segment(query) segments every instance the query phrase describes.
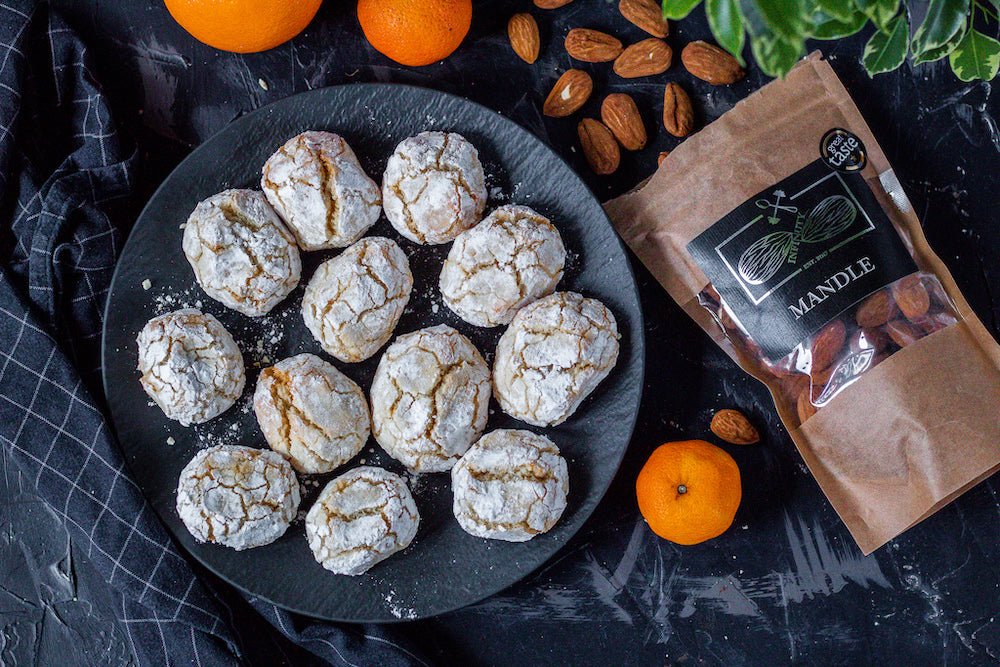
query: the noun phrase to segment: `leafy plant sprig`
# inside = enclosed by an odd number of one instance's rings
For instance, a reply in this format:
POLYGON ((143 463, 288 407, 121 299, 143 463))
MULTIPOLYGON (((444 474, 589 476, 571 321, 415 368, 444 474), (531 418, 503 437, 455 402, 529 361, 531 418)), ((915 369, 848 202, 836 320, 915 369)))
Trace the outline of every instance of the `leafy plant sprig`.
POLYGON ((1000 68, 1000 41, 979 29, 986 25, 994 34, 1000 19, 1000 0, 928 0, 927 10, 919 24, 911 26, 911 13, 906 2, 899 0, 663 0, 664 17, 681 20, 703 2, 710 28, 717 42, 744 64, 742 53, 748 37, 752 55, 764 72, 771 76, 784 76, 806 52, 806 39, 835 40, 857 33, 870 22, 876 29, 863 49, 861 61, 871 76, 895 70, 910 56, 913 65, 947 58, 955 75, 963 81, 994 79, 1000 68))

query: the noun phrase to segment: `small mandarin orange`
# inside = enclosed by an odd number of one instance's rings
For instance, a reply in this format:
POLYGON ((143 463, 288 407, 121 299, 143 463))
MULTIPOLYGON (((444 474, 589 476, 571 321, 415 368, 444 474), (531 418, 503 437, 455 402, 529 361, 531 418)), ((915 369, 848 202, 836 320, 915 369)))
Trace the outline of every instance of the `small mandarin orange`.
POLYGON ((636 491, 640 512, 655 534, 672 542, 683 545, 694 545, 719 536, 730 527, 740 504, 742 493, 739 469, 733 458, 720 448, 701 439, 664 443, 653 452, 640 472, 636 481, 636 491))

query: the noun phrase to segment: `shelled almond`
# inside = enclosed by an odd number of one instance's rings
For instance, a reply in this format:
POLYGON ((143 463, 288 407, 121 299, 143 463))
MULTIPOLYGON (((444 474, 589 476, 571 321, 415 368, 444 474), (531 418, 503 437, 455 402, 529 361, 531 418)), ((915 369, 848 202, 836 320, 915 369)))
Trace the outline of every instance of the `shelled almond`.
POLYGON ((663 122, 665 129, 675 137, 684 137, 691 133, 694 126, 694 116, 692 103, 689 97, 682 87, 677 82, 670 82, 665 86, 664 95, 663 122))
POLYGON ((585 118, 578 124, 578 135, 585 158, 594 172, 600 175, 606 175, 612 173, 618 168, 620 160, 620 153, 617 142, 609 129, 599 121, 589 118, 585 118))
POLYGON ((563 73, 556 82, 543 104, 543 111, 544 115, 557 118, 569 116, 583 106, 589 98, 593 90, 593 81, 589 74, 581 70, 571 69, 563 73))
POLYGON ((575 28, 570 30, 565 39, 564 45, 567 52, 572 58, 582 61, 595 63, 612 61, 619 57, 623 50, 623 45, 618 39, 606 33, 586 28, 575 28))
POLYGON ((672 64, 672 49, 664 40, 655 38, 649 38, 626 47, 614 61, 613 69, 615 73, 624 78, 633 78, 656 75, 665 72, 672 64))
POLYGON ((699 40, 692 42, 685 46, 681 53, 681 59, 684 66, 692 75, 714 85, 724 85, 733 83, 743 78, 745 72, 736 59, 726 51, 718 47, 699 40))
POLYGON ((537 22, 529 13, 519 13, 512 16, 508 23, 508 35, 511 46, 514 51, 521 59, 530 64, 534 63, 538 57, 540 49, 540 36, 537 22))
POLYGON ((654 0, 620 0, 619 10, 626 19, 641 29, 655 37, 665 38, 669 32, 669 26, 663 15, 661 6, 654 0))
POLYGON ((646 131, 636 104, 631 96, 621 93, 615 93, 607 96, 602 103, 601 110, 601 119, 625 149, 634 151, 642 149, 647 141, 646 131))
POLYGON ((743 413, 732 409, 724 409, 718 411, 713 417, 710 424, 710 430, 719 438, 731 444, 742 445, 754 444, 760 441, 760 436, 757 430, 743 413))

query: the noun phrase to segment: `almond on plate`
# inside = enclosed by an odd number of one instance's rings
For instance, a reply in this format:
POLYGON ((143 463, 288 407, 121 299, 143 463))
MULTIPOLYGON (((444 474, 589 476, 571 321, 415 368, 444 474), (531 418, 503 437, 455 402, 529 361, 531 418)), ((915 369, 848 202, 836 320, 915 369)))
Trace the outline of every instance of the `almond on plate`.
POLYGON ((599 121, 589 118, 585 118, 578 124, 578 135, 585 158, 593 171, 600 175, 610 174, 618 168, 620 160, 620 154, 618 144, 609 129, 599 121))
POLYGON ((534 0, 535 6, 541 9, 556 9, 566 5, 574 0, 534 0))
POLYGON ((613 67, 614 72, 624 78, 634 78, 659 74, 669 69, 672 62, 672 49, 665 41, 655 38, 649 38, 628 46, 615 60, 613 67))
POLYGON ((570 30, 565 39, 565 48, 568 54, 575 59, 587 62, 605 62, 614 60, 622 53, 623 47, 621 42, 611 35, 595 30, 584 28, 575 28, 570 30))
POLYGON ((583 106, 592 93, 593 87, 593 82, 589 74, 581 70, 571 69, 563 73, 553 87, 543 104, 543 114, 550 117, 562 117, 569 116, 583 106))
POLYGON ((702 41, 694 41, 685 46, 681 53, 682 63, 689 72, 696 77, 714 85, 724 85, 733 83, 743 78, 745 72, 736 59, 726 51, 718 47, 702 41))
POLYGON ((647 141, 647 134, 636 104, 631 96, 623 93, 616 93, 608 95, 603 101, 601 108, 601 119, 625 149, 634 151, 642 149, 647 141))
POLYGON ((540 37, 537 22, 529 13, 517 13, 512 16, 508 23, 508 34, 511 46, 514 51, 521 59, 530 64, 537 60, 540 49, 540 37))

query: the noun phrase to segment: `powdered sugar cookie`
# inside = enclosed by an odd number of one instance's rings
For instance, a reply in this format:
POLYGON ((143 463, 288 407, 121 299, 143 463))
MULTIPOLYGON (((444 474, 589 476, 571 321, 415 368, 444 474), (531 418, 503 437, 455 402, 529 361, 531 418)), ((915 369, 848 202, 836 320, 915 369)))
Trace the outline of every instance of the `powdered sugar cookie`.
POLYGON ((371 388, 373 434, 386 452, 412 470, 419 472, 448 471, 485 428, 491 391, 489 369, 479 352, 467 338, 449 326, 439 325, 401 336, 388 348, 379 363, 371 388))
POLYGON ((262 370, 257 383, 253 403, 258 423, 270 447, 287 458, 298 472, 311 474, 329 472, 346 462, 362 450, 370 431, 370 415, 366 399, 357 384, 330 364, 311 354, 299 354, 262 370))
POLYGON ((574 413, 580 404, 610 372, 617 360, 619 349, 617 326, 613 314, 600 302, 572 292, 556 292, 529 305, 517 312, 510 326, 499 340, 493 369, 495 394, 501 407, 507 414, 537 426, 549 426, 561 423, 574 413))
POLYGON ((476 149, 463 137, 457 133, 435 132, 423 132, 401 142, 389 159, 383 178, 383 202, 386 215, 398 232, 412 241, 423 244, 438 244, 448 242, 480 221, 487 197, 484 174, 476 149))
POLYGON ((254 317, 264 315, 287 296, 298 284, 301 267, 299 255, 292 236, 260 192, 248 190, 226 190, 199 203, 186 221, 183 239, 183 249, 199 284, 210 297, 246 315, 254 317))
POLYGON ((214 316, 194 309, 182 309, 150 319, 137 337, 138 353, 138 369, 141 374, 140 382, 148 395, 154 400, 168 418, 176 420, 185 426, 210 420, 230 407, 241 395, 245 382, 245 373, 242 355, 231 335, 214 316))
POLYGON ((334 258, 327 261, 318 268, 307 286, 302 304, 302 313, 307 327, 328 353, 344 362, 359 362, 369 357, 388 341, 409 299, 413 284, 413 279, 406 256, 396 243, 384 237, 368 237, 359 241, 334 258))
POLYGON ((289 463, 275 452, 247 447, 223 445, 199 451, 181 472, 177 494, 177 512, 188 530, 197 541, 214 543, 241 550, 269 544, 283 535, 296 514, 300 499, 299 484, 289 463))
POLYGON ((348 471, 327 484, 306 516, 305 525, 307 539, 315 558, 324 568, 338 574, 361 575, 377 563, 408 546, 416 535, 420 518, 409 489, 402 477, 377 467, 363 466, 348 471))
POLYGON ((290 139, 267 160, 262 171, 261 187, 267 199, 295 235, 299 246, 306 251, 348 246, 356 241, 377 221, 381 211, 381 193, 379 187, 364 171, 354 153, 343 138, 330 132, 306 131, 290 139))
POLYGON ((467 532, 475 536, 514 542, 523 542, 549 530, 556 524, 566 507, 568 488, 567 466, 557 447, 546 437, 524 430, 496 430, 485 435, 469 449, 452 470, 453 512, 461 527, 467 532))
POLYGON ((478 326, 490 327, 509 323, 520 308, 535 300, 552 292, 562 276, 566 253, 560 235, 550 221, 526 206, 506 205, 495 210, 478 225, 460 234, 451 248, 440 277, 440 287, 445 304, 465 321, 478 326))

